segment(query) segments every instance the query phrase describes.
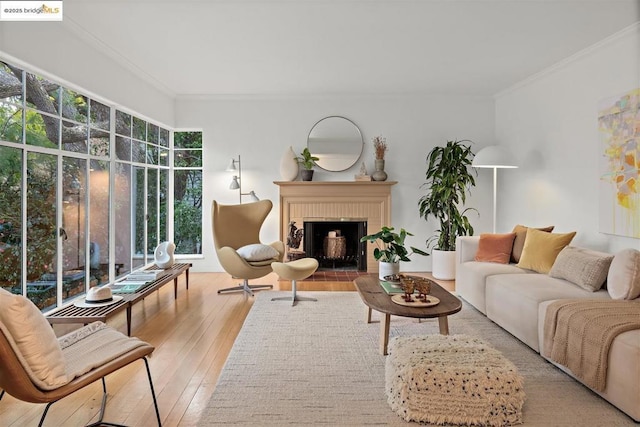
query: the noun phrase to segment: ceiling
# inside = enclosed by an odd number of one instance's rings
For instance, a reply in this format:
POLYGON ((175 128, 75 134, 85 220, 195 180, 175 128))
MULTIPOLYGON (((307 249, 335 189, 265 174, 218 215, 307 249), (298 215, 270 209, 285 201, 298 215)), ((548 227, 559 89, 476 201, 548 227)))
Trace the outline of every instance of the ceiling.
POLYGON ((92 45, 171 96, 272 95, 298 96, 350 94, 406 94, 427 93, 491 96, 633 24, 640 21, 640 0, 252 0, 64 0, 64 24, 92 45))

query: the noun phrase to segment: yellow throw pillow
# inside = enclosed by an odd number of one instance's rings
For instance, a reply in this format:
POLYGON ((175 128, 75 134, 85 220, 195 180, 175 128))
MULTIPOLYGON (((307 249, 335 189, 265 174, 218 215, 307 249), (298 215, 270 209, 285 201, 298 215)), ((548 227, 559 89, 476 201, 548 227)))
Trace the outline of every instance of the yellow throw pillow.
MULTIPOLYGON (((512 232, 516 234, 513 244, 511 255, 511 262, 518 263, 520 260, 525 242, 527 233, 528 227, 519 224, 514 227, 512 232)), ((547 226, 549 227, 537 228, 535 229, 547 232, 552 232, 555 226, 547 226)))
POLYGON ((565 234, 551 233, 529 228, 526 237, 521 257, 517 267, 525 269, 533 270, 540 273, 549 273, 560 251, 571 242, 577 232, 563 233, 565 234))

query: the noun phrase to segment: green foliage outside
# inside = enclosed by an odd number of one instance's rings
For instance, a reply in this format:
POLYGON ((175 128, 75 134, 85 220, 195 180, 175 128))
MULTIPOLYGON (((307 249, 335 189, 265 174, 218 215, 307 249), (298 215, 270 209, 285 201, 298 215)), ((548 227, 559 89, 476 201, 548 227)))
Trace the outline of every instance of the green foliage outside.
POLYGON ((201 166, 202 132, 174 132, 174 146, 180 150, 176 152, 174 165, 176 169, 174 173, 174 234, 177 254, 201 254, 202 222, 202 173, 201 166))

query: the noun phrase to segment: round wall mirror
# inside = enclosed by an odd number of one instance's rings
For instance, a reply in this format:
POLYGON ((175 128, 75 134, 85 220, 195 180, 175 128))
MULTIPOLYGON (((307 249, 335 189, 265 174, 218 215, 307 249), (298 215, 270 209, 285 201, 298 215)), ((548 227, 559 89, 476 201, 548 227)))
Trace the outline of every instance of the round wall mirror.
POLYGON ((318 121, 312 128, 309 134, 307 146, 312 155, 320 159, 314 163, 319 167, 328 171, 343 171, 348 169, 356 163, 361 156, 364 146, 362 135, 358 127, 352 121, 340 116, 329 116, 318 121))

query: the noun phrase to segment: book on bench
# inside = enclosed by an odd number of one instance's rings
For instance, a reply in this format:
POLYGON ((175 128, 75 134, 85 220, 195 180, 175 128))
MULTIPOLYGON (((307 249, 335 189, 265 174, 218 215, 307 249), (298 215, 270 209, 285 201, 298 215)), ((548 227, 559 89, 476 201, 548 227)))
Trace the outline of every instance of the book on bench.
POLYGON ((133 281, 152 281, 157 279, 165 274, 167 272, 164 270, 143 270, 139 271, 133 272, 126 276, 126 280, 133 281))
POLYGON ((122 280, 124 281, 117 282, 109 285, 109 286, 114 294, 135 293, 149 283, 146 281, 140 281, 122 280))

